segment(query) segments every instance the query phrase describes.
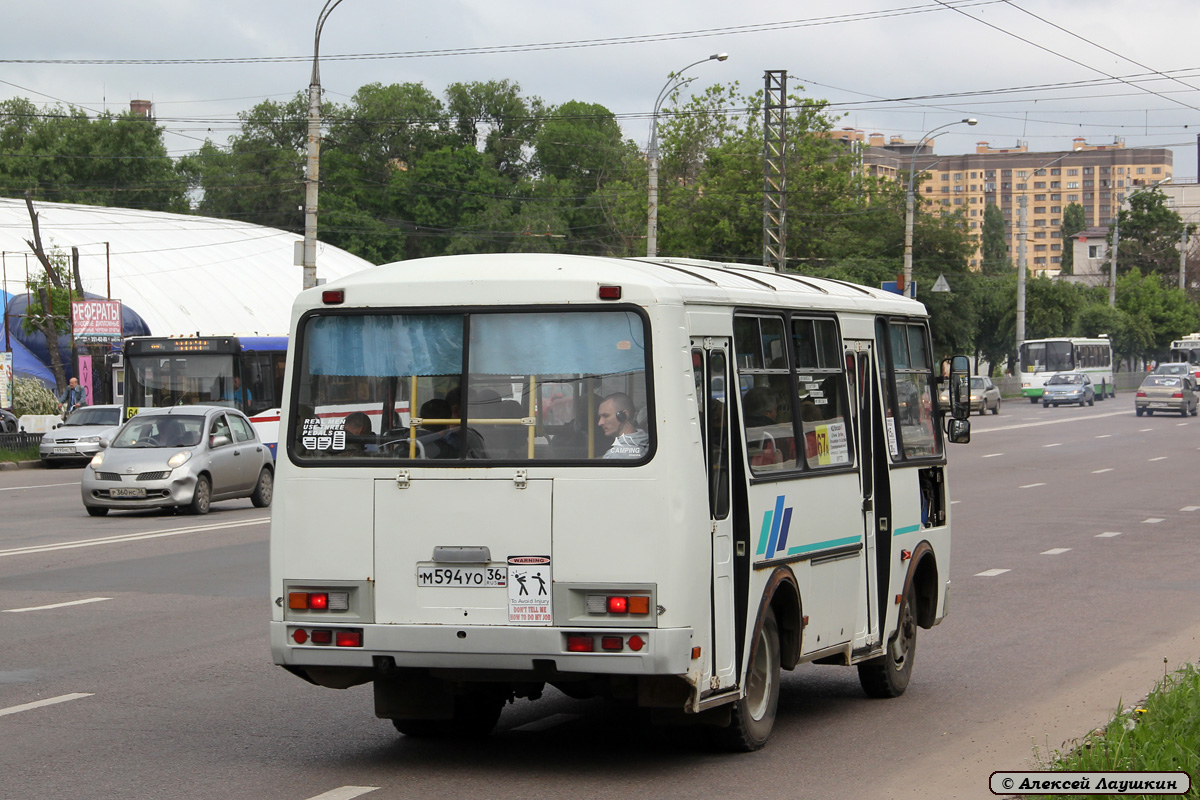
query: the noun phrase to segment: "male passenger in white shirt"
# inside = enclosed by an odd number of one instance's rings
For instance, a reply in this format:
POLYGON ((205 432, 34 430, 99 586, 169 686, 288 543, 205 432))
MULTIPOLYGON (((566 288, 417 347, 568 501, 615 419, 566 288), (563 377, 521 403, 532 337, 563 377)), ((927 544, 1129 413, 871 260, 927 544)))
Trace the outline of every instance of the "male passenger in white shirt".
POLYGON ((623 393, 614 393, 605 398, 598 407, 598 423, 605 435, 615 437, 611 446, 602 458, 609 459, 637 459, 645 455, 649 448, 649 437, 647 432, 636 427, 633 420, 636 410, 630 397, 623 393))

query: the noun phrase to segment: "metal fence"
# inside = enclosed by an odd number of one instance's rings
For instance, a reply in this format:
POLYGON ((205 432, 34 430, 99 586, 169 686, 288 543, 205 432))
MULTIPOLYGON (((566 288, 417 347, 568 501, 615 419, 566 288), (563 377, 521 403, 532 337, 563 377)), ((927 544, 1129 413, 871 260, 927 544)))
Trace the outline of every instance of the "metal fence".
POLYGON ((19 432, 17 433, 8 433, 0 434, 0 449, 13 450, 21 450, 39 446, 44 433, 35 433, 19 432))

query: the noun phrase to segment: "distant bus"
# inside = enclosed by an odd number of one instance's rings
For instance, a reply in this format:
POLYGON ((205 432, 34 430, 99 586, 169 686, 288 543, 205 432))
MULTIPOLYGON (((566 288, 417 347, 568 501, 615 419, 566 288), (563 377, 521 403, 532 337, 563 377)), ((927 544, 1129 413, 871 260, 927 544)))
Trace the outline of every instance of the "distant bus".
POLYGON ((1181 339, 1172 341, 1170 351, 1170 361, 1175 362, 1188 362, 1192 364, 1200 364, 1200 333, 1193 333, 1185 336, 1181 339))
POLYGON ((1115 396, 1111 342, 1106 338, 1082 338, 1061 337, 1025 341, 1020 348, 1021 380, 1021 393, 1032 403, 1038 403, 1043 393, 1043 386, 1050 377, 1063 372, 1079 372, 1088 374, 1096 388, 1096 400, 1115 396))
POLYGON ((263 440, 275 454, 276 447, 288 337, 211 336, 207 337, 130 337, 124 341, 124 354, 126 369, 125 418, 130 418, 143 409, 178 405, 209 404, 235 407, 247 415, 263 440))

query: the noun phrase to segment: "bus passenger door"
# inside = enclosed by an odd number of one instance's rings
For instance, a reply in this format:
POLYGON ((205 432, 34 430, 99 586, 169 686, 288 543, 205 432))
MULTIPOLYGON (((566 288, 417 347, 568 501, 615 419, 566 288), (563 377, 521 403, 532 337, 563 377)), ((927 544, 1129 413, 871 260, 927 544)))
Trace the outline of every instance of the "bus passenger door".
POLYGON ((878 591, 878 521, 881 510, 878 506, 876 487, 876 458, 882 456, 875 448, 875 384, 871 342, 862 340, 846 340, 846 371, 850 386, 850 412, 853 420, 862 495, 864 546, 863 567, 864 571, 865 596, 861 596, 855 630, 854 650, 877 646, 881 643, 879 614, 876 602, 878 591))
POLYGON ((736 638, 734 592, 734 536, 732 516, 730 512, 730 413, 728 393, 736 391, 736 384, 731 383, 728 361, 729 339, 707 337, 693 340, 692 361, 702 432, 708 488, 712 581, 710 658, 712 674, 716 680, 709 685, 714 689, 727 689, 736 685, 736 638))

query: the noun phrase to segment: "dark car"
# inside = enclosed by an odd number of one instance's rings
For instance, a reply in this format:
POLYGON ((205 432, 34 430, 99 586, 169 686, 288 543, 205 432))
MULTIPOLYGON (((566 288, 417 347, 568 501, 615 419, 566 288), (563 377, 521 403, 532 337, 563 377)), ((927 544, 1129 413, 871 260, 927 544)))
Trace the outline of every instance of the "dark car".
POLYGON ((0 409, 0 433, 14 433, 18 432, 18 419, 13 413, 5 409, 0 409))

